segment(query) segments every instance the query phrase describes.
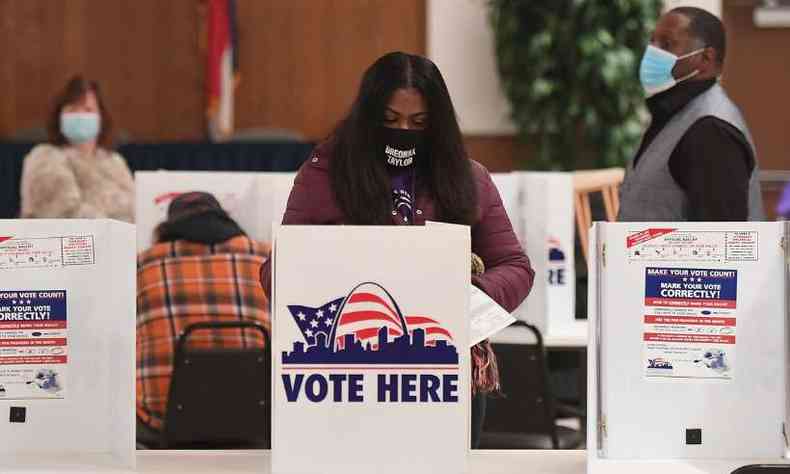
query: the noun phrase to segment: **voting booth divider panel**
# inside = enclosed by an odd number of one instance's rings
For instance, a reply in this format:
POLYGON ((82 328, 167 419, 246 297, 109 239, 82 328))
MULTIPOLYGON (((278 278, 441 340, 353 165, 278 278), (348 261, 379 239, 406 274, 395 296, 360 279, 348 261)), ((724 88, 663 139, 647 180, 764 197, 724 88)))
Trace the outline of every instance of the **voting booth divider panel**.
POLYGON ((2 220, 0 223, 0 399, 0 471, 7 472, 46 460, 61 457, 119 467, 133 467, 135 462, 135 274, 135 229, 133 225, 109 220, 40 220, 2 220), (24 419, 10 420, 11 407, 24 410, 24 419))
POLYGON ((467 226, 440 225, 427 227, 279 226, 274 244, 272 472, 279 474, 376 472, 381 474, 465 472, 469 440, 469 344, 470 234, 467 226))
POLYGON ((788 391, 788 240, 790 225, 779 223, 596 223, 590 233, 591 276, 589 296, 590 314, 588 407, 588 473, 629 466, 635 469, 647 462, 663 462, 675 472, 716 472, 725 465, 734 467, 755 462, 785 462, 788 391))

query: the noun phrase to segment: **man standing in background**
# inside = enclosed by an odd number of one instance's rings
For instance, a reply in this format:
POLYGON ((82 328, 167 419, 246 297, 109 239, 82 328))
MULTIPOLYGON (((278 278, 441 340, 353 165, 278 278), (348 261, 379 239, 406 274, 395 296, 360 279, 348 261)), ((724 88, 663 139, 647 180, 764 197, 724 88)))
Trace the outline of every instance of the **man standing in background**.
POLYGON ((618 221, 735 221, 760 220, 764 218, 755 148, 743 115, 718 83, 726 54, 726 40, 724 26, 716 16, 700 8, 682 7, 671 10, 660 18, 641 63, 640 79, 645 90, 652 120, 634 160, 629 164, 621 190, 621 205, 618 221))

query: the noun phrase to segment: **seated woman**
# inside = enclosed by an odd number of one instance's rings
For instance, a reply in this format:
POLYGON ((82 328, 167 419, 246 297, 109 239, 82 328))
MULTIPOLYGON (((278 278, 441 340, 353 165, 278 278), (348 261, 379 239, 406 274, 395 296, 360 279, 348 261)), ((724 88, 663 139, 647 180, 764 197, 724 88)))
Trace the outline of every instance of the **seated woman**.
POLYGON ((48 124, 50 143, 36 146, 24 159, 21 183, 21 218, 111 218, 130 222, 134 221, 134 186, 132 176, 123 158, 117 153, 110 150, 112 131, 112 121, 106 109, 97 83, 77 76, 70 80, 57 98, 48 124))
MULTIPOLYGON (((250 240, 210 193, 192 192, 177 196, 169 205, 167 219, 155 229, 154 246, 138 255, 137 286, 137 331, 136 335, 137 363, 136 402, 138 422, 154 430, 161 430, 165 416, 176 344, 180 333, 193 323, 248 320, 259 323, 269 330, 270 323, 267 299, 258 282, 260 268, 269 255, 271 246, 250 240)), ((225 329, 213 331, 201 331, 190 337, 190 348, 203 349, 261 347, 264 340, 259 332, 247 329, 225 329)))
MULTIPOLYGON (((396 51, 379 58, 363 75, 358 95, 347 116, 342 119, 331 136, 316 148, 311 157, 301 168, 295 180, 283 221, 284 225, 424 225, 427 220, 467 225, 471 227, 473 283, 509 311, 514 311, 526 297, 532 287, 534 272, 514 233, 498 192, 487 170, 467 156, 451 99, 439 69, 429 59, 396 51)), ((473 378, 472 443, 475 448, 482 427, 486 393, 499 389, 496 360, 489 343, 485 342, 472 348, 473 378)), ((270 288, 270 268, 266 265, 262 274, 264 288, 270 288)))

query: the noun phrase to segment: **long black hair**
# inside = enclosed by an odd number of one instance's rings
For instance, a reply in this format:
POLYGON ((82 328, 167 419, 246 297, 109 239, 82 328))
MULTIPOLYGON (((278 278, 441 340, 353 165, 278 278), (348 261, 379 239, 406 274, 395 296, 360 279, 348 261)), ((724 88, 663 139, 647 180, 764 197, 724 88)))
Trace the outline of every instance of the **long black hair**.
POLYGON ((425 139, 427 157, 420 157, 415 163, 417 170, 417 191, 429 193, 433 200, 438 219, 445 222, 472 225, 476 217, 477 197, 471 162, 467 159, 460 130, 448 90, 439 69, 428 58, 394 51, 378 59, 363 75, 358 94, 348 114, 338 125, 329 140, 333 158, 330 165, 330 176, 336 199, 350 225, 390 224, 392 205, 390 183, 384 159, 374 153, 377 129, 383 125, 385 110, 394 92, 403 88, 413 88, 419 91, 426 103, 428 116, 425 139))

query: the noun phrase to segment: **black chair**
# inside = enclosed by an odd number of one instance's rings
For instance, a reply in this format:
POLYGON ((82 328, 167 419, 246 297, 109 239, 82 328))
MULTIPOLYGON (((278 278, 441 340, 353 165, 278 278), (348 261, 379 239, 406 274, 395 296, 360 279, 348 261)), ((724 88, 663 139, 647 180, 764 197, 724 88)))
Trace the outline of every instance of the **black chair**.
POLYGON ((730 474, 790 474, 790 465, 784 464, 754 464, 740 467, 730 474))
POLYGON ((174 364, 164 425, 159 444, 160 448, 222 449, 241 448, 269 449, 270 445, 271 415, 271 354, 270 339, 265 329, 257 323, 241 321, 200 323, 191 325, 180 335, 174 356, 174 364), (262 332, 265 343, 264 348, 195 350, 188 349, 188 339, 195 331, 233 329, 250 329, 262 332))
POLYGON ((536 342, 527 344, 493 344, 499 365, 502 395, 489 398, 481 438, 480 449, 572 449, 581 446, 583 442, 583 435, 577 430, 555 425, 556 413, 555 402, 548 382, 548 371, 542 337, 537 328, 523 321, 517 321, 512 325, 524 328, 526 338, 530 336, 536 342))

